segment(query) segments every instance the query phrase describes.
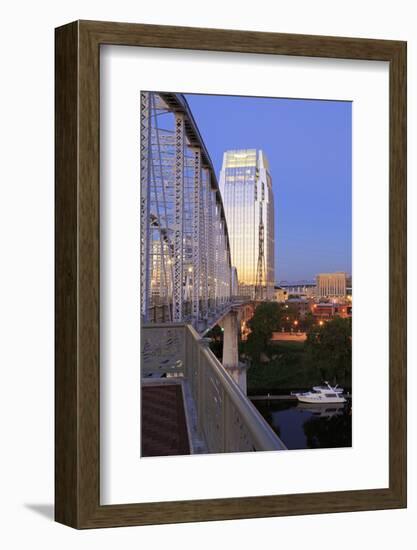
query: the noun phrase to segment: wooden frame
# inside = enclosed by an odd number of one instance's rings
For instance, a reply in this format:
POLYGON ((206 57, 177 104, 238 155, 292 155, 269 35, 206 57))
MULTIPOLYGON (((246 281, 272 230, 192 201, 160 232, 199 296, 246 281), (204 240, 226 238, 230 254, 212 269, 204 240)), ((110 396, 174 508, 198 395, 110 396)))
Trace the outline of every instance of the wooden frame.
POLYGON ((56 348, 56 508, 55 517, 57 521, 76 528, 90 528, 273 516, 398 508, 406 507, 406 42, 393 41, 251 32, 102 22, 78 21, 56 29, 56 348), (390 286, 389 370, 390 388, 389 411, 389 488, 383 489, 219 499, 102 506, 99 500, 99 252, 99 52, 101 44, 110 44, 318 57, 389 61, 390 86, 390 219, 389 266, 390 286))

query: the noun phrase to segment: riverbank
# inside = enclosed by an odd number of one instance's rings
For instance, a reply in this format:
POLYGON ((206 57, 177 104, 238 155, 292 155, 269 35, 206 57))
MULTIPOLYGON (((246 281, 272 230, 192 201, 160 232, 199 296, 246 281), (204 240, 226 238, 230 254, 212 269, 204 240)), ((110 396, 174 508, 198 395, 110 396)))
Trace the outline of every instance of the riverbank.
MULTIPOLYGON (((322 380, 317 369, 313 368, 308 360, 303 342, 290 341, 292 342, 281 342, 273 344, 266 349, 267 362, 252 363, 247 372, 247 392, 249 397, 273 395, 278 399, 282 399, 290 394, 294 391, 308 391, 315 385, 321 384, 322 380)), ((347 384, 339 383, 347 391, 351 391, 351 384, 347 384)))
POLYGON ((280 394, 284 393, 289 394, 293 391, 300 390, 304 388, 308 388, 317 383, 316 373, 313 373, 307 364, 304 343, 292 341, 293 342, 281 342, 270 345, 265 354, 269 358, 267 362, 252 363, 247 373, 248 394, 260 395, 269 393, 280 394))
MULTIPOLYGON (((293 395, 289 394, 267 394, 265 395, 248 395, 248 398, 253 401, 267 401, 274 400, 291 401, 297 400, 297 397, 293 395)), ((351 399, 352 395, 348 392, 347 392, 342 395, 347 399, 351 399)))

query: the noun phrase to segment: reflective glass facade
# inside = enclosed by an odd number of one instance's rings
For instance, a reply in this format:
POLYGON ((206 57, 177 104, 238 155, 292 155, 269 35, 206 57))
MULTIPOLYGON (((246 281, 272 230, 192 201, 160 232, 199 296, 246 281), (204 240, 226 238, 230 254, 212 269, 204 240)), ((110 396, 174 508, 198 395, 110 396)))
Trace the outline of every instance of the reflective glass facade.
POLYGON ((223 164, 220 176, 220 189, 222 194, 229 234, 232 264, 237 270, 239 294, 254 297, 262 286, 261 297, 272 300, 274 289, 274 204, 272 182, 267 159, 263 152, 255 149, 225 151, 223 159, 223 164))

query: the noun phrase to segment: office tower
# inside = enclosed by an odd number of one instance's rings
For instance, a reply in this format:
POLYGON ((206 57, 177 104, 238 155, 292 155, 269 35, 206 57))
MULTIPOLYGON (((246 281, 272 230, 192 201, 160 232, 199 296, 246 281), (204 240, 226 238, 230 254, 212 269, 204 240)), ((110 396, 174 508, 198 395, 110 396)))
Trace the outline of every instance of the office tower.
POLYGON ((272 186, 272 180, 269 170, 268 160, 262 151, 254 149, 232 150, 224 152, 223 162, 220 178, 220 188, 224 205, 231 249, 231 256, 232 264, 237 270, 239 295, 261 300, 273 299, 275 274, 274 257, 274 204, 272 186))

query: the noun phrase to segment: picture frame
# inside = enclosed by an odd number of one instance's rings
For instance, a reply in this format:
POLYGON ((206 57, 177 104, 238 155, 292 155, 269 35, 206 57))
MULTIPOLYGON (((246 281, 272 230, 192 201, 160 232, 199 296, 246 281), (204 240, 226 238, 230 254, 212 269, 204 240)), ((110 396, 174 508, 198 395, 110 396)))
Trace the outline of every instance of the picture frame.
POLYGON ((406 143, 406 42, 396 41, 270 33, 89 21, 77 21, 56 29, 55 96, 56 130, 55 138, 56 274, 55 385, 55 520, 77 529, 171 523, 402 508, 406 507, 406 143), (99 154, 100 108, 100 45, 148 46, 149 47, 343 59, 385 61, 389 63, 389 421, 389 487, 378 489, 157 502, 107 505, 100 504, 100 162, 99 154))

